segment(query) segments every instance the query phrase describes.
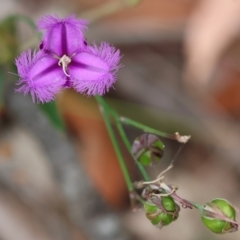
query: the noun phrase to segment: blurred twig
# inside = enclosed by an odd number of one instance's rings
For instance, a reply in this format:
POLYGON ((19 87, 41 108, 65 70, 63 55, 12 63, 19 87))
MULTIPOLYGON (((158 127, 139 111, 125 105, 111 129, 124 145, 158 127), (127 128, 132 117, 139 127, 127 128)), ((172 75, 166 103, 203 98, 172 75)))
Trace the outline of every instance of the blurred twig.
POLYGON ((101 18, 114 13, 126 7, 132 7, 140 3, 141 0, 116 0, 108 2, 107 3, 102 5, 102 6, 92 9, 81 14, 80 15, 81 18, 89 20, 91 22, 98 20, 101 18))

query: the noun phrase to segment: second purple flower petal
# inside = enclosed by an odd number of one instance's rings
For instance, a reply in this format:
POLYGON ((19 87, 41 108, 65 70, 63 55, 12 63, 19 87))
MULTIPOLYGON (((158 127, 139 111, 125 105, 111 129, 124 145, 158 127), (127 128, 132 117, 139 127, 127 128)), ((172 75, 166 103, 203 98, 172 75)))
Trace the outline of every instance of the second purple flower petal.
POLYGON ((50 53, 61 57, 65 54, 69 56, 76 52, 85 47, 85 41, 83 31, 86 27, 87 21, 78 19, 73 15, 66 18, 60 18, 56 16, 47 15, 38 21, 38 28, 40 31, 43 30, 45 31, 42 43, 41 44, 41 48, 50 53))
POLYGON ((78 53, 72 58, 72 62, 69 66, 69 73, 73 82, 73 86, 78 92, 87 94, 88 95, 102 95, 107 92, 116 80, 116 72, 119 68, 120 52, 115 50, 115 48, 110 46, 106 43, 102 43, 99 47, 95 46, 93 47, 89 47, 84 51, 78 53))
POLYGON ((57 92, 59 92, 66 80, 66 76, 64 74, 62 70, 58 65, 58 60, 53 58, 41 51, 32 53, 30 49, 28 51, 21 54, 16 61, 16 66, 17 66, 20 79, 18 83, 20 86, 17 90, 18 92, 22 92, 25 94, 30 93, 34 101, 36 100, 42 102, 48 102, 54 99, 57 92))

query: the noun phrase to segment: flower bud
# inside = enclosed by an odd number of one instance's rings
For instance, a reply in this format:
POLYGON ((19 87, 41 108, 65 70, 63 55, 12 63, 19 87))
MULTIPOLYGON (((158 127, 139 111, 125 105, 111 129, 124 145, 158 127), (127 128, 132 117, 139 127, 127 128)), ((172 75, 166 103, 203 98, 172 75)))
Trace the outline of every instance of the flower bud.
POLYGON ((150 165, 152 161, 160 161, 163 156, 165 147, 164 145, 156 135, 150 134, 144 133, 146 134, 143 134, 135 140, 133 144, 132 149, 133 156, 135 160, 140 162, 143 165, 148 166, 150 165))
POLYGON ((150 220, 153 225, 155 225, 160 228, 163 226, 167 226, 168 225, 172 222, 176 220, 178 218, 178 214, 180 210, 179 206, 176 204, 171 196, 167 196, 165 197, 161 197, 161 202, 160 200, 161 206, 157 206, 157 205, 151 202, 147 201, 144 205, 144 206, 146 213, 146 217, 150 220))
POLYGON ((205 226, 212 231, 212 232, 221 234, 225 233, 234 232, 238 230, 238 225, 235 220, 236 216, 236 211, 234 208, 227 200, 223 199, 217 198, 206 204, 204 209, 202 213, 202 220, 205 226))

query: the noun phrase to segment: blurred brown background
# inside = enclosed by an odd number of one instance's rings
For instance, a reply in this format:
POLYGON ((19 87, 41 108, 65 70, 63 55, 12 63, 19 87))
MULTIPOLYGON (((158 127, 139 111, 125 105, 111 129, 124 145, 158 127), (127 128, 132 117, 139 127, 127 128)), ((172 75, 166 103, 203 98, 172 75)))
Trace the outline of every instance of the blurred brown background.
MULTIPOLYGON (((143 0, 139 2, 127 0, 75 0, 67 1, 1 0, 0 21, 11 14, 23 14, 36 21, 41 15, 55 13, 63 17, 73 13, 90 21, 87 37, 89 42, 107 41, 119 48, 123 55, 122 60, 123 68, 119 71, 117 83, 106 97, 111 105, 121 114, 165 132, 178 132, 192 135, 192 138, 178 157, 174 169, 168 173, 166 181, 180 187, 179 196, 203 204, 216 197, 226 198, 240 208, 240 123, 240 44, 239 40, 240 20, 240 1, 232 0, 143 0)), ((240 238, 239 232, 221 236, 213 234, 202 225, 198 212, 193 210, 182 210, 178 220, 169 226, 159 230, 152 226, 145 216, 144 211, 132 212, 129 205, 127 190, 113 149, 94 99, 81 96, 70 90, 66 91, 59 95, 57 103, 69 131, 67 136, 55 130, 46 117, 30 99, 14 92, 14 84, 10 79, 4 94, 5 104, 1 110, 0 145, 0 240, 78 240, 82 239, 105 240, 153 240, 157 239, 172 240, 213 240, 218 238, 236 240, 240 238)), ((23 22, 18 25, 18 52, 38 45, 37 35, 23 22)), ((162 140, 166 142, 167 152, 162 163, 148 169, 153 179, 170 162, 178 147, 174 142, 162 140)), ((133 179, 139 179, 139 175, 131 157, 124 151, 133 179)), ((1 64, 7 64, 5 48, 1 47, 1 64)), ((140 133, 130 128, 126 128, 131 140, 140 133)))

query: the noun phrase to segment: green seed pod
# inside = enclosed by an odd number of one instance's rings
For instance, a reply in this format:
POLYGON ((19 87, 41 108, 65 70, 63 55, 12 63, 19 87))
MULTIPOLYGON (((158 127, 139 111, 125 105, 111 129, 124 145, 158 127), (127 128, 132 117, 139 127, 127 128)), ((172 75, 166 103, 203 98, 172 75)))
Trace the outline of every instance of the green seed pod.
POLYGON ((235 224, 236 212, 234 208, 227 200, 223 199, 217 198, 206 204, 205 208, 202 214, 202 221, 206 227, 212 231, 212 232, 221 234, 226 233, 237 231, 238 228, 238 224, 235 224))
POLYGON ((180 207, 176 204, 171 196, 167 196, 165 197, 161 197, 161 203, 162 208, 152 203, 148 202, 145 203, 144 206, 146 213, 146 217, 150 220, 152 224, 160 228, 163 226, 166 226, 177 219, 180 209, 180 207))
POLYGON ((150 151, 145 151, 145 149, 143 150, 138 154, 140 155, 138 159, 138 160, 141 164, 145 166, 149 166, 151 163, 151 155, 150 151))
POLYGON ((174 200, 171 196, 166 196, 162 197, 162 203, 164 207, 167 211, 171 211, 172 212, 176 211, 176 207, 177 205, 174 200))
POLYGON ((159 209, 156 205, 149 202, 145 202, 144 206, 146 213, 156 213, 159 209))
POLYGON ((141 164, 145 166, 149 166, 153 161, 160 161, 163 156, 165 147, 164 145, 156 135, 150 134, 144 133, 146 134, 143 134, 135 140, 133 144, 132 149, 133 156, 135 160, 140 162, 141 164))
POLYGON ((161 226, 166 226, 170 224, 171 222, 175 220, 175 218, 174 218, 172 213, 168 214, 170 213, 166 213, 162 212, 156 216, 155 219, 151 220, 151 222, 153 225, 157 225, 163 227, 161 226))

